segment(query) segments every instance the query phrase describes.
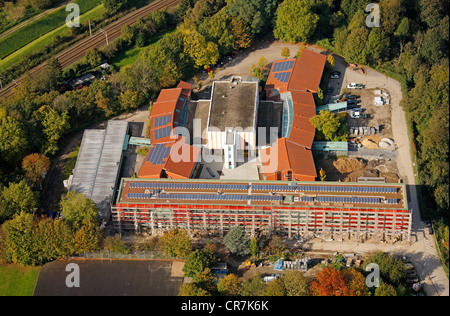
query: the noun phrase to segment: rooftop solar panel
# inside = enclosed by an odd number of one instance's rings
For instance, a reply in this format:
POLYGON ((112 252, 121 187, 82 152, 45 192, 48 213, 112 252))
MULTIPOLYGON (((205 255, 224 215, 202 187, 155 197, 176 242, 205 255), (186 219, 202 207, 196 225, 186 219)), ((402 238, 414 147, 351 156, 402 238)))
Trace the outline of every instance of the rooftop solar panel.
POLYGON ((280 82, 287 83, 289 80, 289 78, 291 74, 291 72, 284 72, 280 73, 275 73, 274 77, 276 78, 274 79, 278 79, 280 82))
POLYGON ((171 147, 167 147, 166 148, 164 144, 157 144, 155 147, 151 148, 150 152, 147 158, 147 162, 157 165, 163 164, 164 163, 164 159, 167 159, 171 149, 171 147))
POLYGON ((166 125, 171 122, 172 116, 173 115, 169 115, 171 114, 160 117, 156 117, 154 121, 154 126, 155 128, 160 127, 166 125))
POLYGON ((157 140, 165 137, 170 136, 171 132, 171 126, 168 126, 154 130, 154 139, 157 140))
POLYGON ((276 72, 289 70, 293 68, 294 62, 294 61, 290 60, 292 61, 287 61, 279 62, 275 63, 274 67, 273 68, 273 72, 276 72))

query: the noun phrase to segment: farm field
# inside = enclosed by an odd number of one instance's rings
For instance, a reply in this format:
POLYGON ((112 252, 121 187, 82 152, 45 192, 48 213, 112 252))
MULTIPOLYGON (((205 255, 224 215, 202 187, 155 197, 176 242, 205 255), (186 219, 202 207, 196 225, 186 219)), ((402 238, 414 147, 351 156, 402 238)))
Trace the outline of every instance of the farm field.
MULTIPOLYGON (((25 46, 16 51, 0 61, 0 72, 5 70, 13 64, 17 63, 23 58, 28 55, 36 51, 38 51, 47 45, 52 42, 53 38, 57 35, 61 37, 69 33, 69 29, 64 25, 61 26, 48 33, 29 43, 25 46)), ((88 19, 93 19, 102 15, 106 10, 102 3, 79 17, 81 21, 88 19)))
MULTIPOLYGON (((67 13, 64 6, 58 10, 30 24, 0 40, 0 59, 2 59, 24 46, 40 37, 65 24, 67 13)), ((81 13, 85 13, 88 11, 101 4, 101 0, 76 0, 73 2, 80 6, 81 13)))

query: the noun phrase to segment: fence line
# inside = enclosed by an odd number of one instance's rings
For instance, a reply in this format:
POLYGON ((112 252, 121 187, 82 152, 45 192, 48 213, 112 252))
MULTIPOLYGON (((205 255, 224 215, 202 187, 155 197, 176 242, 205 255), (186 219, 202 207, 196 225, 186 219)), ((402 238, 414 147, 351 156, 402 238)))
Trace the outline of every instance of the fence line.
POLYGON ((122 253, 107 251, 100 251, 96 252, 92 252, 74 255, 72 255, 68 258, 81 259, 125 259, 134 260, 138 259, 142 260, 167 259, 173 260, 176 259, 186 259, 184 258, 178 258, 174 256, 170 256, 166 255, 162 252, 154 251, 149 251, 145 252, 143 251, 131 252, 126 254, 122 253))

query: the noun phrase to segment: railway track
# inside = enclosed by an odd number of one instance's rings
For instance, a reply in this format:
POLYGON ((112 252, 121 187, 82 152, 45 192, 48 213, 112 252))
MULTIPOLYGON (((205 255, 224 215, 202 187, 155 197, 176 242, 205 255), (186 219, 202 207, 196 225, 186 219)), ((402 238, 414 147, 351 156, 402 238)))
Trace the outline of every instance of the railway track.
MULTIPOLYGON (((107 34, 109 41, 112 41, 120 36, 122 28, 126 25, 132 25, 137 22, 140 18, 143 18, 155 11, 174 6, 178 4, 181 0, 157 0, 148 5, 130 13, 122 18, 112 23, 103 29, 107 34)), ((70 47, 64 50, 55 56, 58 60, 63 68, 67 67, 83 57, 90 48, 99 48, 107 44, 105 36, 102 32, 98 31, 91 37, 84 39, 70 47)), ((25 76, 24 75, 5 86, 0 92, 0 99, 9 97, 14 94, 14 87, 16 87, 25 76)), ((33 77, 37 75, 45 69, 48 63, 44 62, 28 71, 28 74, 33 77)))

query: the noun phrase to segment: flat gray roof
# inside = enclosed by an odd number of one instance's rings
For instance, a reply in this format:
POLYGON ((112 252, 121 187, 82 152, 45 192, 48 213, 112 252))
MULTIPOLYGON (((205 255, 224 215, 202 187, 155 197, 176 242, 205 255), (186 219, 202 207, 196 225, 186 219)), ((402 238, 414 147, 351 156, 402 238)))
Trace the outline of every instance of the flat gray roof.
POLYGON ((122 159, 123 149, 126 135, 128 131, 128 122, 124 121, 109 121, 106 130, 85 130, 80 148, 79 153, 75 167, 73 171, 73 177, 71 185, 69 189, 81 193, 95 202, 101 211, 101 216, 107 216, 113 198, 122 159))
POLYGON ((234 128, 239 127, 245 129, 249 127, 253 127, 256 128, 255 124, 256 122, 255 117, 257 112, 257 108, 259 101, 258 92, 259 82, 247 82, 233 79, 230 81, 217 81, 213 83, 212 97, 209 116, 208 128, 213 127, 217 128, 223 131, 228 127, 234 128))

